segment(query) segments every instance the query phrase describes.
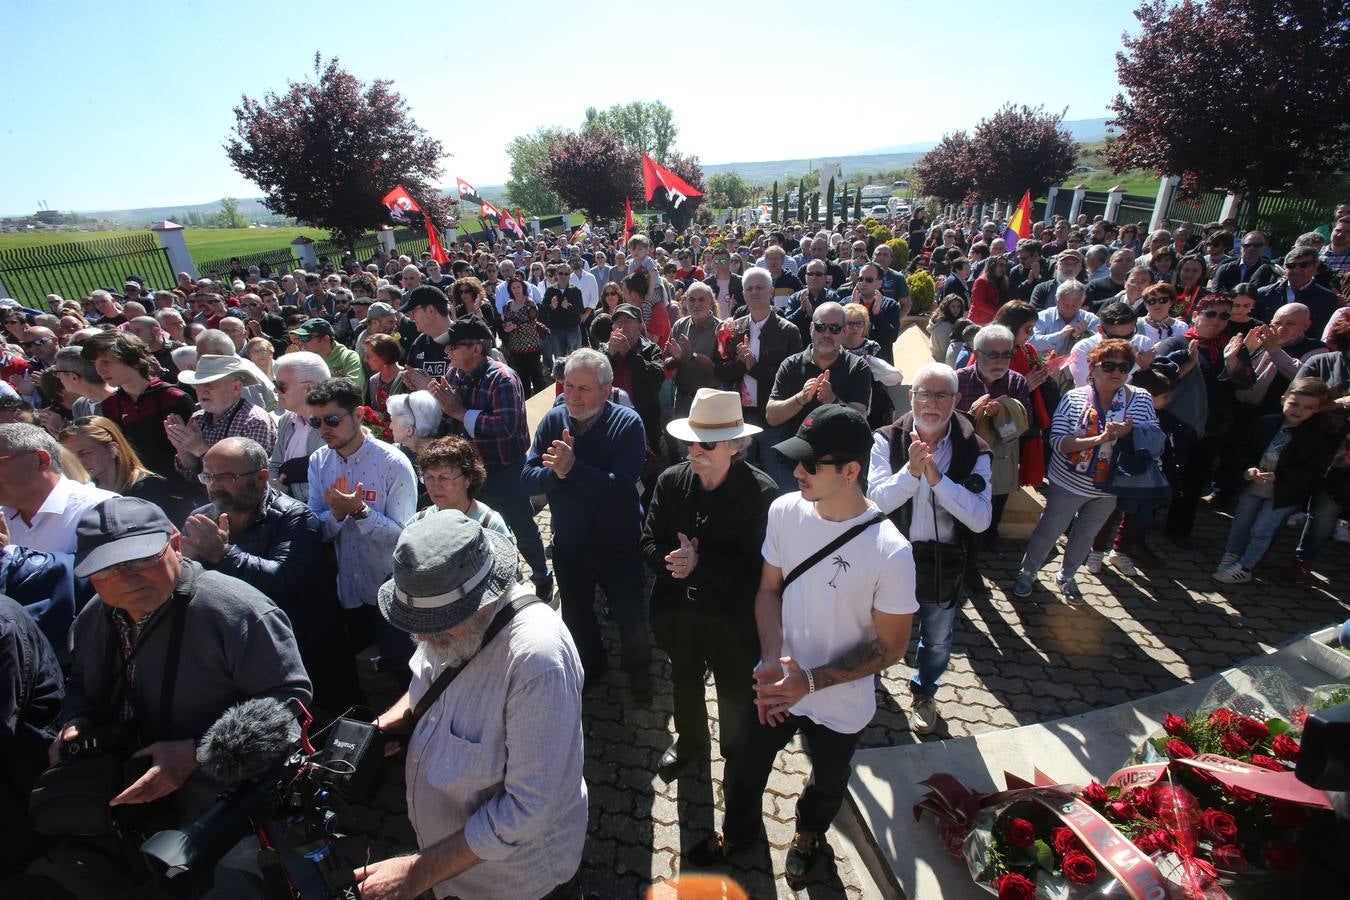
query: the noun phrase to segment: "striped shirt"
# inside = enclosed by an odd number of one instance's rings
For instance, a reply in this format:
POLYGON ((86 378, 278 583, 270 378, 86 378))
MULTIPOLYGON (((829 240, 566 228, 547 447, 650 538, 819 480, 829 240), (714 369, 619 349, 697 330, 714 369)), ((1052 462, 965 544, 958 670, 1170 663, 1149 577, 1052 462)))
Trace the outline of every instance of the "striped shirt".
POLYGON ((1340 273, 1350 270, 1350 249, 1340 253, 1335 252, 1329 243, 1322 250, 1320 256, 1321 262, 1336 272, 1340 273))
POLYGON ((1049 482, 1080 496, 1097 497, 1109 495, 1094 480, 1094 471, 1098 464, 1108 464, 1114 442, 1074 454, 1072 460, 1058 448, 1065 438, 1084 437, 1104 431, 1107 422, 1120 422, 1128 419, 1136 423, 1157 424, 1157 418, 1152 398, 1148 392, 1125 385, 1116 393, 1104 418, 1096 428, 1087 428, 1088 413, 1096 401, 1096 388, 1090 384, 1069 391, 1062 399, 1055 413, 1051 426, 1050 443, 1053 451, 1049 471, 1049 482))

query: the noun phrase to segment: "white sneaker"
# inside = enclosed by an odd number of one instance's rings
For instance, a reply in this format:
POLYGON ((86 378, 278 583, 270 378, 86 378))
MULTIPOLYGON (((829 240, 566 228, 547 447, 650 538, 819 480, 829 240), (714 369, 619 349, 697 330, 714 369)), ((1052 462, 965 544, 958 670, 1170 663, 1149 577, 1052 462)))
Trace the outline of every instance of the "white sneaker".
POLYGON ((911 707, 910 720, 911 730, 916 734, 924 735, 933 732, 936 728, 940 718, 934 698, 916 696, 911 707))
POLYGON ((1344 543, 1350 543, 1350 524, 1345 520, 1339 520, 1334 535, 1335 540, 1344 543))
POLYGON ((1286 523, 1289 528, 1302 528, 1307 520, 1307 513, 1301 512, 1296 512, 1290 516, 1286 523))
POLYGON ((1136 565, 1127 554, 1116 551, 1112 551, 1105 556, 1104 562, 1116 568, 1121 574, 1132 577, 1137 575, 1138 571, 1136 565))
POLYGON ((1238 554, 1225 552, 1222 556, 1218 564, 1216 571, 1222 571, 1237 563, 1240 558, 1238 554))
POLYGON ((1242 584, 1252 581, 1252 571, 1244 567, 1238 562, 1234 562, 1229 566, 1214 573, 1213 577, 1217 581, 1228 584, 1242 584))
POLYGON ((1103 553, 1096 551, 1091 551, 1087 556, 1084 566, 1089 573, 1096 574, 1100 573, 1102 569, 1103 553))

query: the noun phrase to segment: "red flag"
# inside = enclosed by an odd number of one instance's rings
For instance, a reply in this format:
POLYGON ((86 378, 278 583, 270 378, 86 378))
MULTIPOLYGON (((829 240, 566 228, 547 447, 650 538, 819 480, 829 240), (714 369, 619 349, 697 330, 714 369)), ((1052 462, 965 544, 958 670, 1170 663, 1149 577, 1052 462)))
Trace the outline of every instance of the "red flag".
POLYGON ((523 230, 509 209, 502 214, 501 223, 501 227, 503 231, 509 231, 515 234, 519 238, 524 238, 523 230))
POLYGON ((473 186, 461 178, 457 178, 457 190, 461 200, 473 203, 480 203, 481 199, 473 186))
POLYGON ((689 185, 672 172, 658 165, 645 153, 642 158, 645 199, 650 203, 656 189, 661 188, 665 190, 672 205, 678 207, 686 198, 702 196, 701 192, 689 185))
POLYGON ((480 201, 480 217, 492 219, 500 221, 502 214, 495 206, 486 200, 480 201))
POLYGON ((442 265, 448 265, 449 258, 441 243, 430 217, 423 217, 429 243, 429 250, 432 258, 442 265))
POLYGON ((523 211, 519 208, 516 209, 516 220, 522 230, 522 238, 527 221, 523 215, 523 211))
POLYGON ((635 230, 635 225, 632 212, 630 199, 626 196, 625 201, 625 215, 623 239, 625 246, 635 230))
POLYGON ((421 212, 420 207, 400 183, 383 197, 382 201, 390 210, 391 218, 402 222, 408 212, 421 212))

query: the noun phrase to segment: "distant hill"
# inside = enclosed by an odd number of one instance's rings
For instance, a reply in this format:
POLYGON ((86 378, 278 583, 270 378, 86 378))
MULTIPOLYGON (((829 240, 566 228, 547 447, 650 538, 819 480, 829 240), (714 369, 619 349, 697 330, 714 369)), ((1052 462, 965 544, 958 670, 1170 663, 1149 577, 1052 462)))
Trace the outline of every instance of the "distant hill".
MULTIPOLYGON (((1104 141, 1109 133, 1114 133, 1114 129, 1108 128, 1106 118, 1067 120, 1062 123, 1069 132, 1073 139, 1084 145, 1104 141)), ((929 141, 879 148, 867 152, 876 154, 899 153, 922 153, 936 146, 936 141, 929 141)))
POLYGON ((736 162, 717 164, 704 164, 703 169, 706 176, 724 172, 736 172, 750 185, 768 185, 777 180, 782 185, 809 172, 816 171, 825 163, 836 163, 840 165, 845 180, 854 181, 862 180, 867 176, 912 166, 923 154, 918 152, 895 152, 863 155, 851 155, 757 162, 736 162))

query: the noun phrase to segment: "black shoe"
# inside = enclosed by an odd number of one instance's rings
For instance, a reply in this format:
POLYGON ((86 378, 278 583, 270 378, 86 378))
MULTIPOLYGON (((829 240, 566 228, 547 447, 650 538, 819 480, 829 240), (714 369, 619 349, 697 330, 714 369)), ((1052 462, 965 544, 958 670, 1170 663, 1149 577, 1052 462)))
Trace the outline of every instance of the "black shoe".
POLYGON ((691 866, 698 868, 709 868, 723 863, 731 856, 747 849, 748 845, 731 844, 718 832, 714 832, 689 850, 684 857, 691 866))
POLYGON ((674 780, 685 766, 703 756, 708 756, 710 752, 710 746, 697 746, 690 744, 686 747, 686 742, 676 740, 663 754, 659 762, 657 773, 660 778, 668 783, 674 780))
POLYGON ((554 587, 553 577, 549 574, 533 582, 536 597, 537 596, 546 604, 551 603, 554 587))
POLYGON ((799 831, 794 836, 787 855, 785 870, 785 879, 791 889, 798 890, 803 886, 817 863, 821 854, 820 837, 816 833, 799 831))

